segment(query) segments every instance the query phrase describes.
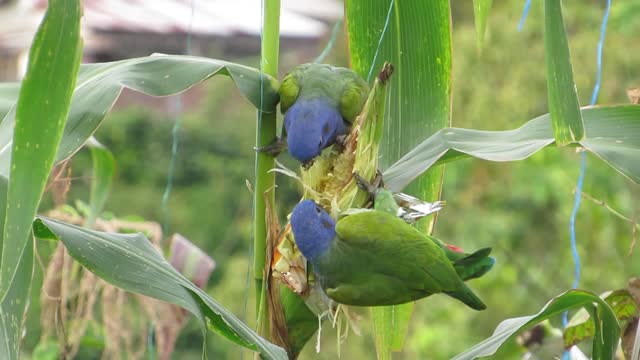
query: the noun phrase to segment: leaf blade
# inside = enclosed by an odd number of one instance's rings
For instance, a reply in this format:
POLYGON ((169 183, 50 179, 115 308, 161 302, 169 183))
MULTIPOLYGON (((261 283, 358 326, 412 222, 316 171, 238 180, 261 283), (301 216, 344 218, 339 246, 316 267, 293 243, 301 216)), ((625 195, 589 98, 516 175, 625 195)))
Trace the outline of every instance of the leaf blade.
MULTIPOLYGON (((16 116, 11 159, 6 159, 13 169, 6 192, 2 189, 7 201, 1 204, 3 208, 0 271, 0 313, 4 340, 2 358, 11 359, 20 357, 19 343, 22 333, 22 319, 27 303, 33 269, 33 244, 31 234, 31 224, 35 215, 60 142, 71 100, 72 92, 78 72, 82 50, 82 42, 80 36, 80 21, 81 13, 79 1, 51 0, 30 49, 28 68, 13 112, 16 116)), ((11 132, 2 135, 10 136, 11 132)))
POLYGON ((483 48, 485 35, 488 17, 492 4, 492 0, 473 0, 474 18, 476 30, 476 42, 478 50, 483 48))
MULTIPOLYGON (((129 59, 110 63, 88 64, 81 66, 70 109, 67 123, 56 158, 57 163, 74 154, 96 130, 124 87, 153 96, 166 96, 176 94, 186 90, 198 83, 215 75, 229 75, 244 96, 258 108, 262 100, 264 111, 275 111, 275 106, 278 100, 276 80, 269 76, 262 74, 256 69, 237 64, 219 60, 191 56, 159 55, 129 59), (260 84, 263 77, 264 83, 262 93, 260 84)), ((0 175, 8 177, 11 146, 11 138, 7 137, 15 123, 15 112, 11 110, 0 124, 0 175)))
POLYGON ((107 282, 126 290, 138 293, 181 306, 195 315, 200 321, 202 325, 236 343, 261 353, 265 359, 287 359, 285 351, 263 339, 194 284, 172 267, 141 233, 135 234, 117 234, 100 232, 86 229, 51 219, 39 217, 33 226, 37 236, 42 232, 45 237, 49 237, 53 234, 64 243, 69 253, 74 259, 107 282))
POLYGON ((545 55, 547 74, 548 99, 556 143, 562 146, 582 140, 584 136, 585 131, 573 75, 569 47, 562 14, 562 5, 560 0, 545 0, 544 6, 545 10, 545 29, 544 33, 545 55))
POLYGON ((86 223, 88 227, 92 227, 100 213, 103 209, 110 192, 116 165, 115 160, 111 152, 94 138, 92 136, 87 143, 91 153, 92 163, 92 179, 90 191, 89 213, 86 223))
MULTIPOLYGON (((517 129, 504 131, 484 131, 456 128, 443 129, 419 145, 383 172, 385 182, 392 191, 400 191, 424 171, 435 165, 471 156, 490 161, 512 161, 525 159, 541 149, 554 143, 554 138, 550 115, 546 114, 529 121, 517 129)), ((591 135, 579 143, 585 148, 599 157, 621 173, 635 182, 640 184, 640 164, 636 160, 640 154, 640 105, 617 105, 613 106, 586 107, 581 109, 586 129, 591 135)))

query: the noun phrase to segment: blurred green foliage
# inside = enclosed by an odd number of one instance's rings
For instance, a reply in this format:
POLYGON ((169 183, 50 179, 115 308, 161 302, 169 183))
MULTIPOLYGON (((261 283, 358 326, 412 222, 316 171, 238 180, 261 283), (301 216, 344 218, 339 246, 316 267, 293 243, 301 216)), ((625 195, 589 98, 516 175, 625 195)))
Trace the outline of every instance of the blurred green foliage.
MULTIPOLYGON (((446 359, 490 335, 502 319, 535 313, 552 297, 572 286, 573 266, 569 245, 569 220, 579 165, 575 149, 547 149, 520 163, 496 163, 468 160, 447 164, 442 195, 449 205, 440 213, 434 235, 470 250, 491 245, 498 263, 489 275, 469 283, 488 305, 488 311, 473 312, 441 295, 417 302, 405 351, 395 359, 446 359)), ((184 109, 173 187, 169 204, 169 232, 180 232, 212 256, 218 262, 207 292, 252 326, 254 317, 247 311, 248 274, 253 200, 244 180, 253 178, 255 111, 234 89, 230 81, 217 78, 202 85, 207 98, 195 108, 184 109)), ((453 21, 453 126, 492 130, 511 129, 547 111, 542 28, 542 4, 535 1, 522 32, 516 31, 524 0, 495 1, 489 17, 484 49, 478 53, 471 2, 456 0, 452 1, 453 21)), ((113 111, 95 136, 114 153, 117 163, 116 181, 106 207, 119 216, 134 215, 162 222, 166 217, 161 201, 166 184, 175 116, 138 106, 113 111)), ((623 287, 629 277, 640 274, 640 248, 628 255, 633 226, 617 218, 601 206, 583 198, 577 221, 578 248, 582 263, 581 288, 596 292, 623 287)), ((640 6, 630 2, 614 5, 604 48, 603 81, 598 103, 627 103, 626 88, 640 85, 640 68, 630 49, 640 31, 640 6)), ((604 1, 565 2, 565 16, 579 98, 583 106, 588 104, 595 78, 595 56, 604 1)), ((605 202, 630 218, 639 216, 640 189, 591 154, 588 158, 584 192, 605 202)), ((341 350, 345 359, 374 359, 367 312, 363 312, 362 337, 351 335, 341 350)), ((88 179, 91 175, 89 153, 83 150, 73 160, 73 175, 85 180, 75 181, 68 199, 88 199, 88 179)), ((189 324, 178 341, 176 359, 200 359, 201 332, 193 322, 189 324)), ((277 197, 281 222, 299 198, 294 181, 279 175, 277 197)), ((335 359, 337 352, 334 330, 324 323, 321 354, 315 354, 314 344, 309 344, 300 358, 335 359)), ((207 342, 211 359, 239 359, 238 347, 214 335, 207 342)), ((317 54, 283 53, 282 69, 313 59, 317 54)), ((521 353, 514 341, 509 341, 495 358, 515 358, 521 353)), ((342 42, 327 61, 343 65, 347 62, 342 42)), ((27 346, 36 342, 37 331, 27 334, 27 346)), ((295 165, 285 155, 281 160, 293 169, 295 165)), ((244 59, 247 64, 257 64, 257 59, 244 59)))

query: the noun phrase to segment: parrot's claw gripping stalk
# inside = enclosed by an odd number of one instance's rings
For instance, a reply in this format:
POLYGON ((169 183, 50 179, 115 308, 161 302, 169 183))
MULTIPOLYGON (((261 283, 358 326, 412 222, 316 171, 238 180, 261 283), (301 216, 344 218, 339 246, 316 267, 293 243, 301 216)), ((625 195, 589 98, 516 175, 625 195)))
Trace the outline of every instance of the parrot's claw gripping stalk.
POLYGON ((287 141, 280 137, 276 137, 276 139, 270 144, 263 146, 258 147, 254 147, 254 151, 260 152, 271 155, 271 156, 276 157, 281 153, 287 149, 287 141))
POLYGON ((381 170, 377 170, 374 180, 370 183, 359 175, 358 173, 352 173, 356 181, 357 186, 366 191, 369 195, 371 199, 374 199, 379 188, 383 187, 383 182, 381 170))

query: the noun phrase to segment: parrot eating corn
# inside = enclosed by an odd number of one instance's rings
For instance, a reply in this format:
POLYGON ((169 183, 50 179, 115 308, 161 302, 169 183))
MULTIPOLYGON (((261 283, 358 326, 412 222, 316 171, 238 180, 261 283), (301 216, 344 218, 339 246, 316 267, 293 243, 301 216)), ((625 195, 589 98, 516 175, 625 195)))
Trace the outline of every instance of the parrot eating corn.
POLYGON ((311 264, 321 286, 327 295, 338 303, 357 306, 378 306, 395 305, 417 300, 438 293, 444 293, 459 300, 474 310, 484 310, 486 306, 463 281, 441 247, 433 239, 417 230, 394 215, 384 211, 374 210, 349 215, 336 222, 326 211, 311 200, 304 200, 294 208, 291 218, 291 225, 296 244, 304 256, 311 264))
MULTIPOLYGON (((296 67, 289 72, 282 82, 279 89, 281 113, 284 114, 283 139, 286 135, 286 146, 291 156, 306 166, 326 148, 336 143, 340 138, 348 133, 351 124, 355 118, 361 111, 367 99, 369 92, 369 87, 363 79, 350 69, 324 64, 304 64, 296 67)), ((276 154, 284 149, 284 141, 281 139, 260 150, 276 154)))

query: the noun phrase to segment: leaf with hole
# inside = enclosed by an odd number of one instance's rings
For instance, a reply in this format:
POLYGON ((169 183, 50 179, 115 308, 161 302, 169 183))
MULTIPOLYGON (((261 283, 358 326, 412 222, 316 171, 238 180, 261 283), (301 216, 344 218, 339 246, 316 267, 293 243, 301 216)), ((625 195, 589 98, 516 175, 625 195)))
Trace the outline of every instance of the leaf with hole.
MULTIPOLYGON (((595 332, 595 325, 588 312, 582 309, 574 315, 565 329, 563 335, 565 346, 568 348, 584 340, 594 336, 595 332)), ((638 307, 635 301, 629 291, 624 289, 620 289, 603 295, 602 298, 610 305, 619 321, 623 322, 638 315, 638 307)))
POLYGON ((529 316, 508 319, 501 322, 495 330, 492 336, 473 346, 464 352, 455 356, 453 360, 465 360, 492 355, 515 333, 530 326, 569 310, 584 307, 599 319, 595 324, 595 333, 601 335, 593 337, 593 359, 613 359, 618 345, 620 328, 614 312, 608 304, 597 295, 586 291, 578 290, 570 290, 552 299, 536 314, 529 316))

